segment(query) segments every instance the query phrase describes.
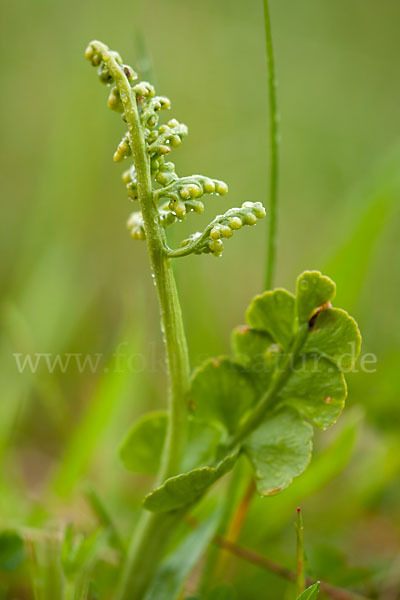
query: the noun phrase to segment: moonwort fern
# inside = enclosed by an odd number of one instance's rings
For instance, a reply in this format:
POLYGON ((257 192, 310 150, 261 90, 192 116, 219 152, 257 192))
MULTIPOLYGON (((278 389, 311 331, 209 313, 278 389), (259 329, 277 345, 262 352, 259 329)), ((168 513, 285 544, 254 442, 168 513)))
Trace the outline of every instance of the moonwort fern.
POLYGON ((173 148, 180 146, 188 128, 174 119, 159 125, 160 112, 170 108, 169 99, 158 95, 148 82, 139 82, 133 69, 123 63, 118 53, 95 41, 89 45, 85 55, 98 70, 100 80, 110 87, 108 106, 120 113, 128 129, 114 155, 116 163, 132 157, 132 165, 122 174, 129 198, 139 201, 139 209, 129 217, 128 226, 134 239, 146 240, 159 299, 169 367, 169 411, 146 415, 135 424, 124 440, 120 452, 124 465, 133 471, 157 474, 156 487, 145 497, 143 515, 131 542, 119 588, 119 599, 133 600, 145 597, 172 532, 187 511, 204 495, 211 485, 233 468, 240 454, 246 455, 253 469, 259 493, 266 496, 280 492, 304 471, 311 457, 313 426, 324 429, 334 423, 342 411, 346 395, 344 372, 352 368, 360 349, 360 335, 355 321, 344 311, 331 306, 336 286, 330 279, 315 271, 307 271, 298 277, 295 296, 282 289, 266 292, 253 299, 246 313, 246 325, 234 330, 232 340, 232 356, 208 360, 190 376, 189 360, 178 297, 170 260, 193 253, 221 255, 225 241, 244 225, 253 225, 266 214, 260 202, 247 201, 212 220, 203 232, 196 232, 173 249, 168 244, 166 232, 168 227, 183 220, 190 213, 200 213, 204 211, 203 197, 207 194, 224 195, 229 190, 224 182, 200 175, 179 178, 172 162, 166 159, 173 148))

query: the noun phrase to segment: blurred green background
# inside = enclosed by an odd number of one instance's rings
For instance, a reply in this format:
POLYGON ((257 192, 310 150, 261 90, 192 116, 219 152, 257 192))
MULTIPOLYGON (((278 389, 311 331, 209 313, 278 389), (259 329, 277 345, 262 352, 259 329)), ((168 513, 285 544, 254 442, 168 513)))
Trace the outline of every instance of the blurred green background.
MULTIPOLYGON (((99 489, 123 530, 130 532, 142 495, 152 481, 126 474, 117 457, 117 446, 136 416, 165 403, 165 375, 157 306, 144 244, 131 240, 124 225, 131 208, 112 155, 124 130, 121 120, 106 107, 107 94, 82 54, 93 37, 106 42, 173 101, 171 115, 188 124, 190 135, 174 156, 179 174, 200 172, 229 182, 228 198, 209 198, 205 217, 191 216, 172 233, 178 241, 218 213, 247 200, 268 202, 268 119, 265 48, 261 2, 245 3, 233 0, 125 2, 1 0, 3 85, 1 119, 3 222, 0 251, 1 300, 0 527, 58 527, 69 518, 87 528, 93 518, 81 492, 85 481, 99 489), (79 353, 99 358, 98 368, 80 371, 73 360, 66 370, 57 365, 51 373, 42 360, 35 372, 19 372, 15 355, 79 353)), ((293 517, 296 504, 303 506, 310 566, 317 576, 341 585, 362 584, 364 591, 384 590, 388 600, 400 597, 392 592, 400 582, 400 397, 400 313, 398 309, 400 249, 399 39, 400 5, 396 0, 271 1, 278 78, 282 137, 277 285, 293 290, 297 274, 305 268, 320 268, 338 284, 337 304, 351 312, 359 323, 364 340, 363 352, 377 355, 376 371, 350 374, 348 408, 338 425, 316 442, 316 452, 309 471, 278 498, 254 501, 241 541, 293 567, 294 559, 293 517)), ((229 240, 222 260, 204 256, 178 261, 176 267, 193 367, 209 356, 229 352, 230 330, 239 323, 252 296, 263 288, 267 221, 229 240)), ((235 584, 238 596, 251 600, 264 588, 268 598, 284 597, 287 584, 261 570, 231 561, 226 577, 235 584)))

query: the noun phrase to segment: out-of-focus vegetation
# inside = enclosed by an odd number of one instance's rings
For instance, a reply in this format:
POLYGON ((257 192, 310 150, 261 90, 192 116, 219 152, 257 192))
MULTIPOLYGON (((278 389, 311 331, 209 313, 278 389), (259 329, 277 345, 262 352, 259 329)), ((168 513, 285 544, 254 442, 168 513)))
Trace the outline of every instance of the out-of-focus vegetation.
MULTIPOLYGON (((49 559, 66 522, 91 535, 82 552, 80 567, 88 566, 101 534, 93 533, 100 519, 87 499, 88 486, 99 492, 120 532, 129 534, 151 480, 127 474, 117 456, 118 445, 135 417, 165 402, 164 364, 158 315, 144 244, 133 243, 124 226, 130 208, 111 150, 119 141, 114 115, 107 110, 82 54, 88 39, 99 38, 118 48, 159 90, 173 98, 174 113, 191 126, 185 152, 175 152, 177 167, 184 173, 196 168, 230 183, 230 199, 215 198, 215 214, 244 201, 266 201, 268 168, 266 68, 261 3, 246 5, 235 0, 201 2, 2 2, 2 167, 0 176, 3 198, 0 274, 2 400, 0 405, 0 594, 27 599, 28 571, 39 589, 50 585, 40 598, 56 597, 58 566, 49 559), (20 373, 15 355, 90 355, 97 367, 80 369, 72 357, 66 369, 59 364, 53 370, 42 356, 34 374, 28 366, 20 373), (27 542, 24 551, 10 530, 22 533, 27 542)), ((337 304, 354 314, 364 335, 363 353, 378 356, 350 376, 348 407, 335 429, 317 441, 309 470, 280 496, 254 500, 239 541, 266 556, 294 568, 294 515, 296 506, 303 506, 309 574, 340 586, 358 587, 366 595, 396 600, 400 586, 400 314, 396 306, 400 282, 398 3, 394 1, 273 2, 272 17, 279 79, 282 143, 277 283, 290 288, 298 271, 320 268, 338 283, 337 304)), ((230 331, 240 321, 251 296, 260 291, 264 272, 265 226, 232 239, 222 260, 194 256, 176 265, 193 367, 207 356, 228 353, 230 331)), ((285 580, 233 557, 219 556, 215 579, 230 582, 239 599, 294 597, 285 580)), ((114 553, 96 568, 98 588, 108 590, 114 571, 114 553)), ((64 563, 74 570, 66 549, 64 563)), ((222 494, 226 482, 211 493, 222 494)))

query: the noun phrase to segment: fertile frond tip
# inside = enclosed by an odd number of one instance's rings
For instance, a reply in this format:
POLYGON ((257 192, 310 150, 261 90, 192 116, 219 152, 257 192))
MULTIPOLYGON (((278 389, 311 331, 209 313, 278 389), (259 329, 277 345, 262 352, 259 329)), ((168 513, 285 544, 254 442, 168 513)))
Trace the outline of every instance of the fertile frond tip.
MULTIPOLYGON (((166 159, 174 148, 179 147, 188 133, 187 126, 172 118, 165 124, 159 124, 160 111, 171 109, 171 101, 164 96, 158 96, 152 84, 145 81, 137 82, 138 76, 132 67, 123 63, 121 56, 99 41, 91 41, 84 55, 97 68, 100 81, 111 88, 108 99, 108 105, 110 109, 121 114, 122 120, 128 124, 128 130, 118 145, 113 157, 115 162, 122 162, 128 157, 132 157, 135 164, 135 149, 129 129, 129 121, 132 117, 132 111, 136 114, 145 148, 152 185, 153 198, 160 224, 164 228, 185 219, 188 213, 202 214, 205 207, 201 198, 205 195, 225 196, 229 191, 226 182, 198 174, 182 177, 178 176, 174 163, 166 159)), ((166 247, 166 252, 172 257, 183 256, 190 253, 211 253, 218 257, 222 254, 223 246, 222 238, 227 238, 244 225, 252 225, 265 216, 265 210, 260 202, 246 202, 239 208, 234 208, 215 218, 203 232, 194 234, 182 242, 178 250, 171 250, 166 247)), ((139 191, 140 185, 134 163, 121 175, 130 200, 141 200, 139 191)), ((143 240, 146 236, 146 228, 140 211, 135 211, 128 220, 128 227, 134 239, 143 240)))

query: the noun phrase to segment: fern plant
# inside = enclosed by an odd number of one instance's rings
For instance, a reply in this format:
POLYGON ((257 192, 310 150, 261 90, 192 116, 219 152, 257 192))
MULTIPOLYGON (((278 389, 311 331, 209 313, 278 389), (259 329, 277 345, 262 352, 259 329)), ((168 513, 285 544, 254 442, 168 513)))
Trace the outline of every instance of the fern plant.
POLYGON ((158 296, 168 364, 169 390, 168 411, 152 413, 140 419, 128 433, 120 448, 121 457, 128 470, 156 474, 155 488, 144 498, 142 516, 132 538, 123 569, 118 594, 119 600, 137 600, 145 598, 172 533, 184 516, 215 482, 233 469, 240 455, 245 455, 251 464, 259 494, 266 496, 279 493, 304 471, 311 457, 313 428, 325 429, 336 421, 343 408, 346 395, 345 371, 351 369, 359 353, 361 338, 356 323, 345 311, 331 306, 336 287, 329 278, 316 271, 307 271, 298 276, 295 295, 281 288, 265 292, 253 299, 246 312, 246 324, 235 329, 232 336, 232 356, 208 360, 191 375, 186 341, 178 295, 170 260, 193 254, 222 255, 225 240, 244 225, 254 225, 267 214, 260 201, 247 201, 212 220, 203 232, 195 232, 175 248, 169 246, 166 232, 169 227, 185 219, 189 213, 204 212, 204 195, 225 195, 229 189, 224 182, 201 175, 178 177, 174 163, 167 158, 173 149, 180 146, 188 132, 186 126, 173 119, 160 125, 160 114, 170 108, 170 100, 156 94, 152 84, 137 81, 136 72, 123 62, 120 56, 101 42, 92 41, 86 51, 86 58, 97 68, 100 80, 110 88, 108 106, 121 114, 128 129, 114 155, 115 162, 130 161, 132 165, 122 174, 128 196, 139 203, 138 208, 129 218, 128 225, 133 239, 146 240, 158 296))

